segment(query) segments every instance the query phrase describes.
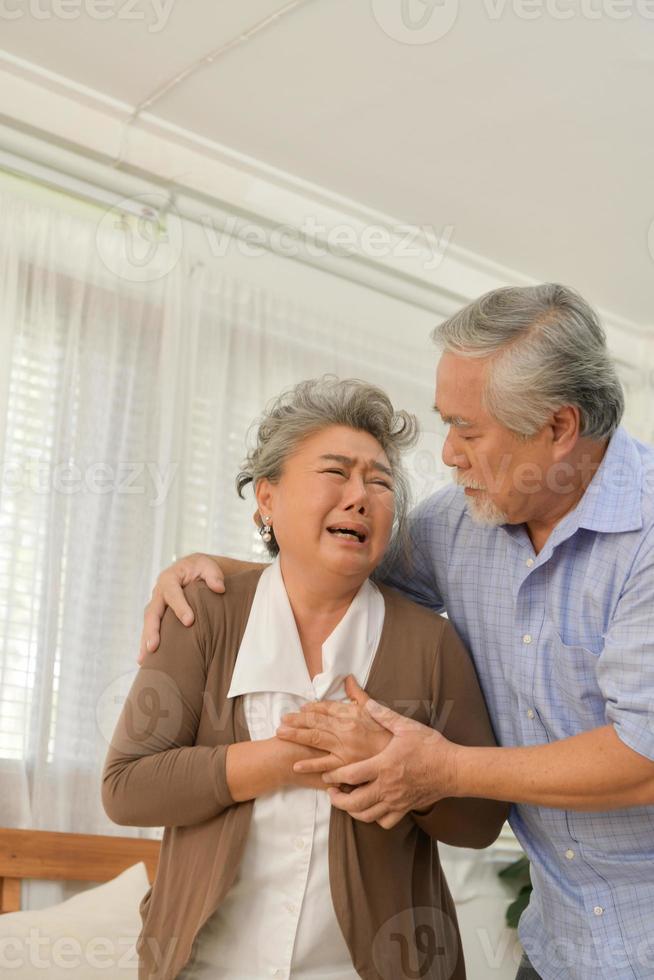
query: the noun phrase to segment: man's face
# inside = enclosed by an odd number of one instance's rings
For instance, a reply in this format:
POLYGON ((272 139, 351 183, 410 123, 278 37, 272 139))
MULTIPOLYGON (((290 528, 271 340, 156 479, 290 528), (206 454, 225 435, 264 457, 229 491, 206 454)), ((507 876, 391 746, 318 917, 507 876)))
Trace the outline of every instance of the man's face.
POLYGON ((545 477, 552 463, 551 446, 547 426, 528 440, 521 439, 490 416, 483 404, 482 394, 488 362, 487 358, 467 358, 445 352, 437 367, 435 408, 449 428, 442 455, 445 465, 455 468, 454 480, 464 486, 471 517, 479 523, 489 525, 524 523, 536 516, 543 498, 545 477))

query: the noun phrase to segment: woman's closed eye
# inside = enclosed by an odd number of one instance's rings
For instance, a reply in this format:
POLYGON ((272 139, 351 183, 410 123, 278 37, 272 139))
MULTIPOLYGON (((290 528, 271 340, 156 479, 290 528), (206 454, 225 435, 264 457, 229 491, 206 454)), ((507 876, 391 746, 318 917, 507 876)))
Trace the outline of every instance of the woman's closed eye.
POLYGON ((327 473, 336 474, 345 477, 348 475, 344 471, 340 469, 331 468, 319 472, 323 473, 327 473))
MULTIPOLYGON (((384 480, 379 478, 375 478, 367 482, 380 486, 394 493, 394 487, 384 480)), ((349 479, 349 474, 342 469, 330 468, 319 472, 338 475, 346 479, 349 479)))

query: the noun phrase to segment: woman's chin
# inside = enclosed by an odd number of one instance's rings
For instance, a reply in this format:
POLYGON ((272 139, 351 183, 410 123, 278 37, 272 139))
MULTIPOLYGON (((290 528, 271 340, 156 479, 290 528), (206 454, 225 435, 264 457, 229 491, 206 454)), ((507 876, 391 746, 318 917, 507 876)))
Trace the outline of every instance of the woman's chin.
POLYGON ((323 564, 330 572, 350 578, 354 575, 360 576, 361 582, 370 575, 376 565, 371 561, 370 554, 355 553, 352 552, 339 555, 330 555, 325 557, 323 564))
POLYGON ((372 542, 357 543, 331 536, 323 541, 321 549, 320 560, 324 567, 328 569, 333 573, 341 574, 350 578, 354 575, 360 576, 361 581, 370 576, 381 560, 383 556, 378 546, 372 546, 372 542))

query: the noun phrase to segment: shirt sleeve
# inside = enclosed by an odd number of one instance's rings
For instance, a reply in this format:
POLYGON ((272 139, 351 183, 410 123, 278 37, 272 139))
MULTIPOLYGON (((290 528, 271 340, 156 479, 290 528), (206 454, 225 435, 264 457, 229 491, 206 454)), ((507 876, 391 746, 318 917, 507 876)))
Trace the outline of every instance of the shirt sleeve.
POLYGON ((616 607, 604 640, 604 646, 597 665, 598 682, 605 700, 606 721, 614 725, 617 735, 626 745, 649 759, 654 761, 654 531, 642 546, 616 607))
POLYGON ((437 612, 442 612, 445 605, 441 587, 437 581, 437 562, 442 562, 443 574, 446 567, 444 520, 439 518, 439 505, 442 506, 444 494, 440 492, 427 499, 413 509, 407 520, 407 540, 404 547, 398 544, 391 550, 392 558, 384 561, 375 574, 375 579, 401 592, 410 599, 437 612))
POLYGON ((228 788, 226 773, 227 745, 209 746, 194 745, 203 706, 208 667, 215 637, 211 638, 202 596, 203 586, 194 584, 183 590, 195 616, 193 626, 185 627, 168 607, 161 625, 159 649, 154 653, 148 654, 131 687, 112 738, 103 773, 102 792, 103 805, 109 817, 118 824, 141 826, 182 826, 203 822, 234 803, 228 788))
MULTIPOLYGON (((450 741, 460 745, 479 746, 495 746, 496 742, 484 700, 472 662, 458 635, 449 621, 444 620, 441 638, 435 661, 431 726, 439 731, 450 741)), ((508 815, 509 806, 502 802, 473 798, 457 798, 438 801, 429 811, 422 813, 414 812, 413 817, 418 826, 432 837, 451 845, 478 848, 488 846, 496 839, 508 815)))

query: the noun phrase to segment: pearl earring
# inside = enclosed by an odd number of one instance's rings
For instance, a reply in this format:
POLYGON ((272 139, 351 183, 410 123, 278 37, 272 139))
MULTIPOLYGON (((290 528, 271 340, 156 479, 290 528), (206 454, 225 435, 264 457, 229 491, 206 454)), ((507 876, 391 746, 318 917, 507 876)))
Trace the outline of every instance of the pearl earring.
POLYGON ((263 541, 267 544, 271 542, 272 538, 272 530, 270 526, 271 517, 263 517, 264 524, 260 527, 260 533, 263 541))

